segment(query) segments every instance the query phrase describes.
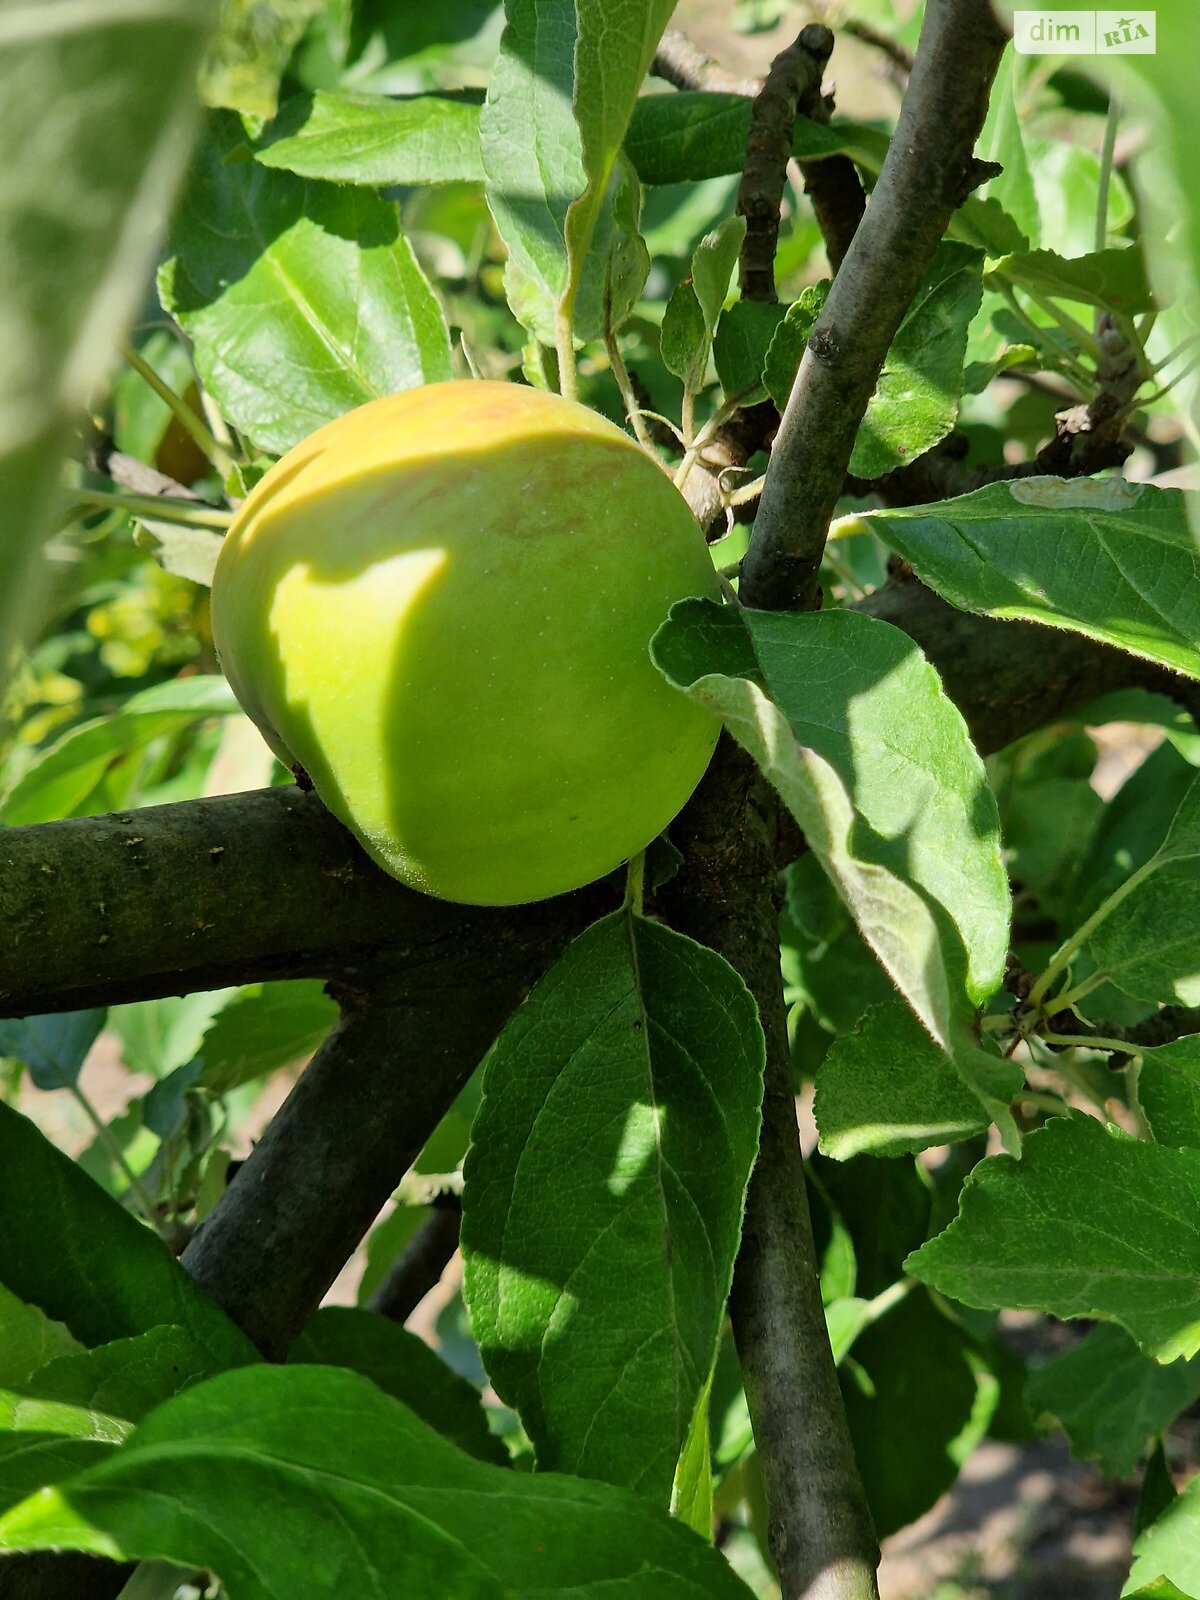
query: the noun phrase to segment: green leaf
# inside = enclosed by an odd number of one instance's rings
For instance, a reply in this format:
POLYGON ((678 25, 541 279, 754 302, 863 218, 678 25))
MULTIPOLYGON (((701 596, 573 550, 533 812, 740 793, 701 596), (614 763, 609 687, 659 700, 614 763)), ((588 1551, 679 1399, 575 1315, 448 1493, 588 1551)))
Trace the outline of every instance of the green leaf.
POLYGON ((677 604, 651 644, 655 662, 672 683, 718 713, 776 786, 874 952, 931 1036, 946 1051, 993 1116, 1003 1118, 1020 1078, 1012 1067, 982 1053, 973 1037, 975 1006, 999 987, 1008 943, 1009 902, 994 801, 964 725, 928 663, 908 637, 878 620, 847 611, 794 615, 724 609, 704 600, 677 604))
POLYGON ((750 124, 750 102, 745 96, 701 91, 685 91, 672 94, 651 94, 637 100, 625 139, 625 150, 643 182, 652 185, 691 183, 742 172, 750 124))
POLYGON ((159 271, 159 296, 194 343, 197 371, 230 420, 263 450, 283 452, 324 423, 373 398, 452 376, 448 334, 440 307, 400 228, 396 207, 372 192, 305 180, 254 162, 238 118, 223 113, 213 118, 172 230, 172 256, 159 271))
POLYGON ((222 0, 220 25, 201 65, 200 92, 206 103, 268 118, 275 113, 280 81, 290 56, 312 18, 322 9, 323 0, 222 0))
MULTIPOLYGON (((1040 218, 1040 235, 1034 242, 1069 258, 1079 258, 1094 249, 1098 201, 1101 179, 1100 159, 1096 150, 1056 137, 1034 135, 1026 139, 1040 218)), ((1115 232, 1126 226, 1133 216, 1133 201, 1118 163, 1108 174, 1107 232, 1115 232)))
MULTIPOLYGON (((651 185, 685 184, 741 173, 744 166, 752 105, 747 96, 703 90, 645 95, 636 101, 625 138, 625 149, 642 182, 651 185)), ((888 136, 876 128, 840 119, 826 126, 801 118, 797 120, 792 152, 798 159, 817 159, 846 153, 868 172, 878 174, 887 150, 888 136)))
POLYGON ((1200 1474, 1193 1477, 1184 1491, 1135 1542, 1133 1566, 1123 1594, 1132 1597, 1145 1585, 1155 1600, 1188 1600, 1200 1594, 1200 1474))
POLYGON ((135 8, 8 4, 0 18, 0 345, 0 501, 4 509, 4 537, 0 541, 0 679, 6 676, 12 647, 36 619, 36 553, 59 500, 58 467, 79 415, 84 413, 111 362, 118 334, 136 310, 195 128, 195 70, 214 14, 211 0, 162 0, 135 8))
POLYGON ((1145 1001, 1175 1001, 1188 1006, 1200 1003, 1200 798, 1200 774, 1186 789, 1164 840, 1154 855, 1125 881, 1092 916, 1090 937, 1082 944, 1085 957, 1123 991, 1145 1001))
POLYGON ((0 1514, 21 1502, 27 1495, 68 1478, 110 1455, 131 1429, 130 1424, 89 1407, 32 1398, 0 1389, 0 1514))
POLYGON ((1081 257, 1065 258, 1050 250, 1040 250, 1006 255, 989 270, 1021 288, 1057 299, 1083 303, 1131 315, 1154 309, 1154 298, 1147 279, 1145 261, 1137 247, 1111 247, 1081 257))
POLYGON ((1054 1356, 1031 1373, 1026 1386, 1026 1401, 1032 1414, 1056 1419, 1068 1436, 1073 1454, 1082 1459, 1097 1459, 1106 1475, 1129 1477, 1151 1441, 1200 1395, 1200 1360, 1174 1361, 1162 1366, 1141 1352, 1128 1334, 1116 1326, 1099 1326, 1089 1331, 1079 1343, 1054 1356))
POLYGON ((356 1308, 325 1306, 316 1313, 289 1352, 288 1363, 346 1368, 367 1377, 383 1392, 402 1402, 420 1419, 473 1458, 507 1466, 510 1457, 502 1442, 490 1432, 478 1390, 452 1370, 421 1338, 376 1312, 356 1308))
POLYGON ((1153 1441, 1142 1477, 1133 1523, 1133 1531, 1135 1539, 1163 1514, 1178 1497, 1170 1465, 1167 1459, 1162 1436, 1153 1441))
POLYGON ((199 1342, 178 1325, 158 1325, 139 1335, 114 1340, 90 1350, 62 1355, 38 1369, 20 1389, 23 1394, 43 1400, 81 1406, 135 1423, 164 1400, 215 1371, 210 1356, 199 1342))
POLYGON ((210 587, 223 540, 221 535, 202 528, 189 527, 156 519, 137 518, 134 523, 135 542, 150 553, 164 571, 187 579, 204 587, 210 587))
POLYGON ((1007 50, 1002 57, 990 94, 987 117, 978 145, 978 155, 984 159, 999 162, 1003 170, 983 187, 978 198, 996 202, 1007 211, 1025 239, 1034 244, 1041 243, 1041 219, 1019 107, 1018 81, 1025 69, 1021 58, 1007 50))
POLYGON ((215 1368, 256 1359, 253 1347, 168 1253, 160 1240, 44 1138, 29 1121, 0 1102, 0 1213, 6 1220, 0 1239, 0 1280, 17 1296, 38 1306, 87 1344, 99 1344, 144 1332, 165 1322, 177 1325, 194 1338, 215 1368))
POLYGON ((517 1409, 545 1467, 626 1484, 667 1505, 677 1461, 713 1360, 738 1241, 745 1190, 756 1150, 764 1048, 753 998, 722 957, 663 927, 621 911, 595 925, 574 942, 511 1019, 490 1054, 466 1167, 462 1240, 472 1327, 497 1393, 517 1409))
POLYGON ((966 363, 963 372, 963 393, 968 394, 982 394, 996 376, 1014 368, 1037 366, 1038 354, 1033 345, 1017 343, 1006 345, 994 356, 986 360, 966 363))
MULTIPOLYGON (((964 383, 963 368, 968 329, 982 298, 982 255, 965 244, 942 243, 892 342, 858 435, 850 465, 853 472, 865 478, 879 477, 914 459, 938 442, 953 428, 964 383)), ((807 287, 776 328, 762 367, 767 389, 779 407, 786 405, 807 339, 828 295, 828 283, 807 287)))
POLYGON ((982 300, 982 255, 970 246, 953 243, 940 244, 890 347, 854 445, 849 470, 865 479, 877 478, 917 458, 952 430, 957 417, 968 328, 982 300))
POLYGON ((111 1453, 146 1412, 213 1370, 201 1347, 179 1327, 158 1326, 141 1335, 52 1360, 19 1385, 19 1394, 0 1393, 0 1508, 6 1509, 34 1490, 67 1477, 111 1453))
POLYGON ((671 1514, 707 1541, 712 1540, 714 1510, 709 1411, 712 1387, 711 1372, 698 1397, 692 1420, 675 1470, 671 1499, 671 1514))
POLYGON ((681 378, 688 393, 696 393, 702 385, 714 333, 728 290, 746 228, 744 217, 727 218, 701 240, 692 257, 691 275, 677 286, 666 305, 660 339, 661 356, 669 371, 681 378))
POLYGON ((156 1079, 161 1079, 192 1060, 198 1052, 205 1033, 220 1010, 241 992, 233 987, 128 1004, 109 1009, 107 1026, 120 1038, 123 1064, 131 1071, 145 1073, 156 1079))
POLYGON ((77 1353, 83 1348, 63 1324, 52 1320, 38 1306, 25 1303, 0 1282, 0 1389, 20 1389, 33 1372, 59 1356, 77 1353))
POLYGON ((817 1072, 814 1110, 822 1152, 838 1161, 860 1154, 896 1156, 964 1139, 987 1126, 978 1097, 968 1089, 947 1053, 940 1049, 906 1006, 893 1002, 869 1008, 855 1032, 835 1041, 817 1072))
POLYGON ((1032 1308, 1063 1318, 1086 1317, 1115 1322, 1127 1330, 1147 1355, 1162 1363, 1200 1351, 1200 1153, 1139 1142, 1084 1115, 1053 1119, 1025 1139, 1020 1162, 1006 1155, 978 1164, 963 1188, 958 1217, 948 1228, 909 1257, 905 1269, 944 1294, 974 1306, 1032 1308))
POLYGON ((701 240, 692 257, 692 282, 710 337, 719 317, 730 289, 730 283, 746 233, 745 217, 735 216, 725 219, 701 240))
POLYGON ((261 1365, 215 1378, 167 1402, 145 1421, 117 1454, 62 1487, 34 1496, 0 1520, 0 1549, 74 1548, 126 1559, 151 1555, 214 1570, 237 1600, 272 1600, 311 1592, 314 1568, 335 1574, 340 1592, 389 1600, 433 1600, 450 1595, 492 1600, 523 1593, 550 1600, 698 1600, 744 1600, 748 1592, 719 1555, 688 1530, 626 1491, 549 1474, 525 1475, 473 1461, 360 1376, 331 1369, 261 1365), (295 1514, 264 1517, 263 1507, 292 1508, 295 1514))
POLYGON ((106 1013, 103 1008, 0 1021, 0 1055, 23 1062, 37 1088, 46 1091, 74 1087, 85 1059, 105 1023, 106 1013))
POLYGON ((133 695, 113 714, 76 726, 42 752, 27 766, 0 804, 0 821, 11 827, 94 813, 105 808, 101 787, 108 770, 164 735, 175 733, 209 717, 236 714, 240 709, 225 679, 218 676, 197 676, 169 681, 133 695))
POLYGON ((882 1539, 923 1515, 955 1481, 962 1463, 964 1434, 972 1446, 984 1433, 998 1393, 994 1383, 987 1384, 980 1404, 981 1378, 971 1335, 923 1291, 915 1290, 856 1337, 851 1363, 843 1364, 840 1374, 848 1422, 877 1535, 882 1539))
MULTIPOLYGON (((255 153, 258 160, 308 177, 378 186, 484 180, 479 135, 480 107, 473 91, 392 97, 343 89, 321 89, 286 100, 255 153)), ((750 100, 740 95, 687 91, 642 97, 634 104, 623 146, 642 184, 674 185, 741 173, 750 121, 750 100)), ((848 153, 869 171, 878 172, 888 139, 878 129, 840 120, 828 126, 802 121, 797 124, 793 153, 803 160, 848 153)), ((978 202, 973 196, 955 215, 955 236, 999 255, 1025 248, 1025 238, 997 203, 978 202)))
POLYGON ((197 1047, 203 1064, 198 1084, 215 1094, 223 1094, 279 1068, 297 1062, 312 1054, 337 1018, 337 1006, 325 993, 320 980, 296 980, 245 986, 217 1013, 197 1047))
MULTIPOLYGON (((1080 857, 1066 896, 1071 918, 1079 925, 1160 849, 1183 798, 1196 775, 1196 768, 1167 737, 1142 761, 1104 808, 1080 857)), ((1097 716, 1097 722, 1109 719, 1097 716)))
POLYGON ((765 394, 762 378, 773 338, 786 313, 784 306, 756 301, 737 300, 723 312, 717 325, 713 351, 717 373, 726 397, 749 406, 765 394))
POLYGON ((1200 1148, 1200 1035, 1192 1034, 1163 1046, 1142 1051, 1137 1081, 1138 1100, 1157 1142, 1176 1147, 1200 1148))
POLYGON ((828 296, 831 281, 823 280, 802 290, 797 300, 790 305, 782 321, 776 324, 764 359, 762 373, 767 392, 781 410, 786 406, 807 341, 828 296))
POLYGON ((819 1249, 828 1262, 829 1248, 839 1228, 847 1231, 855 1260, 854 1292, 868 1300, 878 1296, 903 1278, 903 1260, 929 1236, 932 1188, 914 1160, 902 1158, 891 1160, 862 1156, 837 1164, 816 1153, 806 1164, 811 1196, 818 1193, 823 1204, 814 1208, 814 1227, 819 1249))
POLYGON ((488 203, 509 253, 510 300, 524 324, 545 340, 562 326, 574 326, 581 338, 596 330, 613 250, 625 247, 605 238, 604 212, 612 209, 614 179, 630 188, 634 175, 621 180, 618 158, 633 106, 675 0, 623 0, 615 13, 610 0, 506 0, 507 23, 480 120, 480 137, 488 203))
POLYGON ((1187 525, 1184 497, 1179 491, 1111 479, 1065 480, 1049 477, 993 484, 964 496, 929 506, 896 508, 866 514, 882 538, 912 565, 920 578, 961 609, 1005 619, 1022 619, 1069 629, 1200 678, 1200 558, 1187 525))
POLYGON ((1160 1576, 1149 1583, 1138 1587, 1136 1591, 1131 1591, 1127 1588, 1122 1592, 1127 1600, 1195 1600, 1194 1596, 1186 1594, 1169 1580, 1160 1576))
POLYGON ((996 197, 983 198, 972 194, 953 214, 948 231, 950 237, 983 250, 990 257, 998 257, 1027 250, 1029 242, 1014 219, 996 197))
POLYGON ((686 279, 676 286, 665 307, 660 333, 660 353, 667 370, 680 378, 687 393, 694 395, 702 386, 711 346, 711 332, 706 326, 704 314, 690 279, 686 279))
POLYGON ((480 107, 475 97, 466 95, 418 95, 395 98, 346 90, 320 90, 288 99, 255 148, 255 159, 270 167, 281 168, 306 178, 374 186, 415 185, 456 182, 483 182, 484 174, 479 139, 480 107))

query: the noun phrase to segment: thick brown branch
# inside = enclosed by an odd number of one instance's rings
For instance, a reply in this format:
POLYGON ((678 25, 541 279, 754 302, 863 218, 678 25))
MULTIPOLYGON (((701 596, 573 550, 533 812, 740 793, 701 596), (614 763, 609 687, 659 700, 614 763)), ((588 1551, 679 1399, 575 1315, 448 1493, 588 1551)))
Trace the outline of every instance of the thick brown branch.
MULTIPOLYGON (((365 988, 383 973, 400 973, 416 991, 434 969, 464 986, 495 962, 531 960, 580 929, 620 891, 614 883, 531 907, 500 911, 449 905, 408 891, 378 870, 314 796, 289 787, 0 831, 0 1015, 13 1016, 118 1003, 266 979, 315 976, 365 988)), ((1117 687, 1141 684, 1186 698, 1186 685, 1132 657, 1065 631, 979 618, 954 609, 915 581, 883 588, 856 607, 909 632, 937 667, 984 753, 991 751, 1117 687)))
MULTIPOLYGON (((402 1002, 377 1001, 361 1012, 347 1015, 327 1039, 182 1257, 184 1266, 270 1359, 282 1358, 538 972, 536 951, 522 948, 513 965, 503 963, 477 983, 445 978, 445 968, 425 969, 419 984, 406 983, 402 1002)), ((542 964, 557 952, 557 945, 545 949, 542 964)))
POLYGON ((989 89, 1006 37, 986 0, 929 0, 910 86, 869 209, 858 229, 806 349, 776 439, 751 546, 742 567, 740 593, 746 604, 766 609, 813 605, 829 521, 841 491, 854 440, 892 339, 970 178, 973 148, 985 115, 989 89))
MULTIPOLYGON (((408 890, 378 870, 312 793, 280 788, 25 828, 0 829, 0 1015, 107 1005, 252 981, 315 976, 366 989, 384 969, 402 968, 415 978, 430 964, 455 964, 455 951, 525 948, 586 925, 598 902, 597 891, 505 913, 447 904, 408 890)), ((460 970, 464 977, 471 971, 472 955, 460 970)))

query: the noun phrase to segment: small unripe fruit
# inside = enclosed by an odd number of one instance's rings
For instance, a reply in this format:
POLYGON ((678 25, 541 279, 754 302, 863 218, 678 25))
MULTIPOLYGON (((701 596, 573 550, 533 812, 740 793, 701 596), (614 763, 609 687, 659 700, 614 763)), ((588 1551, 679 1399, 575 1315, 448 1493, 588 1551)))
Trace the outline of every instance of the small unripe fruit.
POLYGON ((592 882, 647 845, 677 814, 705 772, 718 732, 716 720, 668 685, 650 661, 648 643, 676 600, 720 593, 711 558, 690 510, 662 471, 620 429, 578 404, 515 384, 476 381, 436 384, 374 401, 327 425, 287 453, 241 506, 220 554, 212 592, 213 633, 224 669, 240 702, 285 764, 304 766, 323 801, 385 870, 415 888, 452 901, 501 905, 537 900, 592 882))

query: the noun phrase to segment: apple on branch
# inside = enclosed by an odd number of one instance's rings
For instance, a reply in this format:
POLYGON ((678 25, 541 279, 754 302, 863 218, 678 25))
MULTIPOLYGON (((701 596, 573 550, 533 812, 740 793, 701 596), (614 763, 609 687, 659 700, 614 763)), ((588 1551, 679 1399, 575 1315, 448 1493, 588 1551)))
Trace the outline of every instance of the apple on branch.
POLYGON ((306 769, 320 797, 386 871, 425 893, 460 902, 502 905, 538 900, 594 881, 646 846, 679 812, 707 767, 719 732, 716 720, 670 687, 650 662, 648 643, 674 603, 689 596, 719 596, 719 583, 706 544, 687 505, 661 469, 616 426, 577 403, 517 384, 465 380, 422 387, 369 403, 323 427, 284 456, 243 503, 222 550, 212 590, 213 632, 223 667, 238 698, 283 762, 306 769))

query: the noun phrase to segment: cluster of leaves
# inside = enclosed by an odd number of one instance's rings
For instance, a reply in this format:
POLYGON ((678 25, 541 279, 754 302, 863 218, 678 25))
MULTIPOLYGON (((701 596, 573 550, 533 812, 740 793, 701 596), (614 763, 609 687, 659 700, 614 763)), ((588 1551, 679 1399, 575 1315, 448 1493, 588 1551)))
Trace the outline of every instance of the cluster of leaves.
MULTIPOLYGON (((1200 1392, 1200 1033, 1126 1052, 1124 1036, 1168 1006, 1199 1005, 1200 740, 1169 700, 1127 694, 984 761, 917 645, 853 604, 898 556, 954 607, 1077 631, 1192 679, 1200 677, 1199 564, 1180 492, 1150 484, 1032 477, 905 509, 848 499, 826 561, 827 610, 797 617, 687 601, 664 620, 651 652, 669 682, 715 711, 758 763, 803 832, 808 853, 790 868, 781 944, 798 1080, 814 1076, 821 1151, 809 1167, 827 1321, 873 1516, 885 1534, 927 1510, 981 1438, 1057 1418, 1077 1452, 1124 1476, 1149 1460, 1131 1595, 1160 1580, 1200 1595, 1200 1490, 1170 1488, 1162 1436, 1200 1392), (1029 1379, 996 1333, 1005 1306, 1099 1324, 1029 1379), (1094 727, 1139 722, 1163 736, 1107 803, 1096 792, 1094 727), (1017 1003, 1002 987, 1009 944, 1033 980, 1017 1003)), ((759 1124, 764 1044, 752 1000, 732 968, 630 906, 584 933, 527 1000, 418 1165, 430 1173, 465 1164, 463 1250, 471 1345, 446 1341, 505 1404, 493 1407, 423 1343, 365 1307, 319 1312, 282 1368, 268 1368, 162 1248, 177 1248, 213 1204, 267 1074, 309 1053, 334 1016, 317 985, 293 982, 3 1025, 0 1046, 41 1090, 71 1094, 96 1136, 77 1163, 0 1105, 0 1549, 67 1548, 168 1561, 160 1592, 211 1568, 234 1600, 309 1591, 318 1565, 352 1593, 714 1595, 769 1592, 762 1497, 745 1399, 723 1318, 759 1124), (80 1087, 84 1056, 105 1025, 152 1087, 107 1124, 80 1087)), ((38 526, 45 466, 86 396, 107 447, 154 465, 187 492, 154 506, 114 491, 101 450, 76 450, 56 609, 13 680, 1 821, 17 826, 280 780, 214 670, 203 589, 224 518, 269 461, 347 408, 400 388, 475 372, 564 387, 649 435, 657 413, 681 484, 724 419, 765 397, 783 403, 828 288, 816 226, 801 207, 787 218, 777 262, 782 304, 756 305, 730 292, 742 227, 730 214, 750 122, 745 97, 646 85, 668 0, 636 0, 615 30, 604 0, 441 4, 416 21, 372 0, 231 0, 200 77, 209 108, 157 281, 158 302, 110 395, 59 393, 56 373, 94 385, 68 324, 133 304, 145 259, 122 260, 120 285, 73 271, 61 327, 39 329, 36 439, 0 434, 5 478, 38 526)), ((1136 353, 1143 392, 1132 412, 1147 476, 1195 429, 1180 368, 1189 286, 1165 305, 1142 255, 1141 195, 1096 155, 1107 97, 1068 71, 1031 76, 1005 61, 981 148, 1004 172, 959 209, 892 346, 854 449, 854 476, 873 481, 922 457, 958 428, 985 467, 1044 443, 1066 398, 1089 401, 1101 385, 1097 314, 1136 353)), ((62 258, 116 262, 89 229, 118 236, 152 169, 177 165, 179 81, 160 67, 155 33, 97 28, 90 94, 125 131, 107 156, 116 221, 90 208, 62 258)), ((870 188, 887 153, 887 126, 799 124, 797 157, 849 156, 870 188)), ((20 65, 31 85, 78 73, 73 42, 47 27, 20 65)), ((416 1223, 401 1206, 371 1236, 364 1301, 416 1223)), ((1155 79, 1173 149, 1184 100, 1169 71, 1155 79)), ((737 529, 713 547, 722 566, 739 554, 737 529)))

